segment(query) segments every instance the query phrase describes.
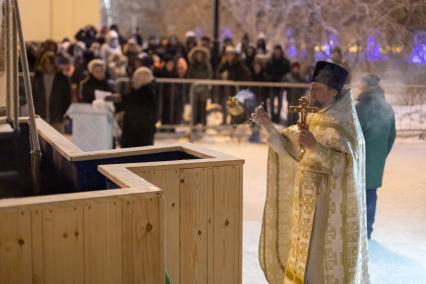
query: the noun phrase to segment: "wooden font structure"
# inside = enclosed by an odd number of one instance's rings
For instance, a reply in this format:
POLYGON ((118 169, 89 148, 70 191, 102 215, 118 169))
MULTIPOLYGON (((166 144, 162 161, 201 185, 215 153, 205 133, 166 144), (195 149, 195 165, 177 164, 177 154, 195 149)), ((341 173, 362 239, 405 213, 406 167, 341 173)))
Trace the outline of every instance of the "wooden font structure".
POLYGON ((41 189, 50 188, 47 195, 8 199, 0 199, 0 283, 163 283, 166 271, 175 283, 242 283, 242 160, 192 145, 161 147, 149 147, 93 152, 84 152, 42 120, 37 118, 37 126, 43 158, 41 165, 41 189), (67 192, 60 194, 52 194, 55 189, 67 192))

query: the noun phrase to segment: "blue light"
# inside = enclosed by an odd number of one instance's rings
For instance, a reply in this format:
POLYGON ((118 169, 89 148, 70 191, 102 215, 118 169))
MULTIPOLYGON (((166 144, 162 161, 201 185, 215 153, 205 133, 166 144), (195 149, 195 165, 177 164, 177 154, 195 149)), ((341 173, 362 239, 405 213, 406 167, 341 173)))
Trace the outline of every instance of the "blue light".
POLYGON ((292 58, 296 57, 298 52, 297 48, 293 45, 292 45, 288 47, 286 51, 287 55, 291 58, 292 58))
POLYGON ((328 32, 327 34, 328 38, 328 42, 331 47, 333 48, 337 46, 339 46, 339 41, 337 35, 332 32, 328 32))
POLYGON ((221 38, 222 42, 223 40, 228 38, 232 39, 233 38, 233 34, 231 29, 228 27, 224 27, 221 34, 221 38))
POLYGON ((321 51, 316 51, 315 54, 315 60, 317 61, 324 60, 328 60, 326 59, 330 58, 321 51))
POLYGON ((380 48, 381 50, 381 46, 380 44, 377 40, 375 36, 369 35, 367 39, 367 45, 365 53, 366 58, 370 61, 381 61, 387 59, 381 53, 380 48))
POLYGON ((319 51, 315 51, 315 60, 317 61, 322 60, 326 60, 330 57, 331 53, 331 49, 328 43, 326 43, 321 46, 321 50, 319 51))
POLYGON ((426 32, 420 32, 414 35, 413 47, 409 60, 411 63, 418 64, 426 64, 426 32))
POLYGON ((321 49, 320 51, 316 51, 315 54, 315 59, 316 61, 321 60, 326 60, 330 57, 332 49, 338 46, 338 39, 337 35, 332 32, 327 32, 327 41, 322 44, 321 49))

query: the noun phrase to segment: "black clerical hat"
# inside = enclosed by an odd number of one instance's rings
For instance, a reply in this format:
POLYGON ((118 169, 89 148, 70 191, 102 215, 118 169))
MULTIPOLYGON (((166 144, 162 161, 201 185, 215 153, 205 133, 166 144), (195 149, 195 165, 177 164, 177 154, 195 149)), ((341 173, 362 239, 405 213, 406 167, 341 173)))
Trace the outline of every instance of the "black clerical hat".
POLYGON ((348 71, 342 67, 336 64, 324 61, 317 61, 311 82, 315 82, 322 83, 340 92, 342 90, 345 83, 348 75, 348 71))

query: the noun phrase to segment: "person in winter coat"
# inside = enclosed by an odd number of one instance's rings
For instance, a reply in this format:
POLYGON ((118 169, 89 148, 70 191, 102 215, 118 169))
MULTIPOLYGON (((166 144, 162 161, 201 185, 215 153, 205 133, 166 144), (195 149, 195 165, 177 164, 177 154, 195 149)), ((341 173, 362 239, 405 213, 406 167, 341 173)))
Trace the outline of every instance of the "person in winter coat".
POLYGON ((105 75, 106 72, 105 68, 105 64, 103 60, 98 59, 94 59, 89 63, 88 68, 89 76, 81 83, 80 88, 80 101, 84 103, 92 103, 93 100, 95 100, 95 91, 98 90, 112 93, 113 89, 108 82, 105 75))
POLYGON ((142 61, 140 57, 141 53, 141 46, 138 45, 137 41, 133 38, 131 38, 123 49, 124 49, 124 54, 128 59, 127 69, 126 71, 128 76, 130 76, 140 67, 142 67, 142 61))
MULTIPOLYGON (((290 71, 290 63, 288 59, 284 55, 284 51, 280 45, 275 45, 271 58, 268 61, 265 68, 265 72, 269 82, 280 82, 285 75, 290 71)), ((278 123, 280 122, 280 115, 282 107, 282 90, 278 88, 273 88, 271 92, 270 104, 271 110, 271 118, 273 122, 278 123), (278 100, 278 106, 279 107, 275 108, 275 101, 276 97, 278 100)))
MULTIPOLYGON (((301 68, 300 63, 296 62, 291 65, 291 72, 287 73, 283 78, 282 82, 293 83, 306 83, 301 72, 301 68)), ((293 106, 298 105, 299 99, 305 94, 306 90, 302 88, 286 88, 288 106, 293 106)), ((296 125, 299 117, 298 113, 287 111, 287 126, 296 125)))
MULTIPOLYGON (((236 52, 233 46, 229 45, 225 49, 223 57, 220 64, 218 68, 219 78, 223 80, 242 81, 251 81, 251 75, 249 70, 236 52)), ((222 106, 223 114, 223 123, 225 123, 227 114, 226 107, 226 101, 228 97, 236 94, 237 92, 236 88, 232 86, 227 86, 223 87, 216 88, 216 95, 213 99, 222 106)))
POLYGON ((250 71, 250 72, 253 76, 254 70, 253 71, 254 63, 259 57, 256 56, 256 51, 255 47, 252 46, 248 46, 246 50, 244 61, 245 65, 250 71))
POLYGON ((128 59, 126 56, 117 53, 110 56, 108 62, 107 71, 109 76, 108 77, 113 80, 116 80, 120 78, 127 77, 127 71, 128 59))
POLYGON ((124 113, 122 135, 121 145, 123 148, 153 145, 154 143, 154 135, 156 131, 157 112, 158 108, 156 95, 151 84, 153 77, 151 70, 145 67, 140 67, 133 73, 131 80, 131 88, 130 93, 123 97, 123 101, 122 106, 124 113))
MULTIPOLYGON (((210 63, 210 54, 209 50, 203 47, 197 47, 192 49, 188 56, 190 64, 188 72, 188 78, 197 79, 212 79, 213 74, 212 71, 212 67, 210 63)), ((205 86, 198 86, 194 91, 192 116, 193 114, 193 122, 195 125, 199 123, 206 125, 206 110, 207 100, 209 96, 209 89, 205 86)))
POLYGON ((197 37, 194 31, 190 30, 185 33, 185 48, 183 56, 184 56, 186 60, 188 60, 188 56, 190 51, 197 46, 197 37))
MULTIPOLYGON (((174 84, 177 96, 177 103, 176 107, 178 107, 177 119, 176 124, 182 123, 183 119, 184 109, 184 105, 188 103, 189 101, 189 96, 190 84, 184 83, 176 83, 178 84, 174 84)), ((188 64, 184 57, 181 57, 177 59, 177 71, 177 78, 179 79, 183 79, 187 78, 188 68, 188 64)))
POLYGON ((268 52, 268 50, 266 40, 266 35, 263 33, 259 33, 257 37, 256 46, 256 50, 257 54, 262 55, 260 56, 265 56, 268 52))
MULTIPOLYGON (((169 84, 165 84, 159 85, 159 90, 161 98, 162 103, 161 114, 161 125, 171 125, 180 123, 181 118, 182 100, 177 91, 176 84, 169 84)), ((177 70, 177 66, 175 58, 168 55, 165 59, 163 68, 155 72, 156 76, 163 78, 178 78, 177 70)), ((172 128, 172 133, 174 130, 172 128)))
POLYGON ((32 85, 34 105, 36 114, 40 115, 45 120, 58 130, 62 131, 63 116, 68 108, 71 100, 71 87, 69 79, 59 70, 55 67, 55 56, 53 52, 45 52, 41 58, 34 77, 32 81, 32 85))
POLYGON ((377 75, 369 74, 362 78, 361 83, 361 88, 362 92, 358 98, 359 102, 356 108, 358 116, 364 136, 366 149, 366 183, 367 223, 367 230, 368 238, 371 238, 375 218, 377 197, 377 189, 382 186, 382 181, 386 159, 391 151, 396 136, 395 119, 393 109, 385 100, 384 90, 379 85, 380 79, 377 75))
POLYGON ((116 31, 112 30, 110 30, 107 35, 106 39, 106 43, 103 44, 101 48, 100 54, 101 58, 107 62, 108 62, 111 55, 116 54, 122 54, 122 52, 119 40, 119 35, 116 31))
MULTIPOLYGON (((257 58, 258 59, 255 59, 252 65, 252 71, 253 69, 252 77, 252 81, 257 82, 266 82, 267 80, 264 70, 264 63, 261 59, 257 58)), ((265 87, 255 87, 251 88, 254 93, 255 94, 259 104, 262 104, 264 110, 267 111, 267 99, 268 95, 267 90, 265 87)))
MULTIPOLYGON (((240 54, 242 59, 245 60, 247 55, 247 49, 249 48, 250 44, 250 38, 248 34, 246 33, 242 36, 241 41, 236 47, 236 51, 240 54)), ((247 66, 249 66, 248 64, 247 66)))
MULTIPOLYGON (((256 58, 252 64, 251 71, 252 69, 252 81, 257 82, 266 82, 267 80, 264 71, 264 63, 262 59, 256 58)), ((250 88, 256 96, 257 104, 263 106, 261 107, 267 112, 267 96, 268 98, 267 88, 263 87, 252 87, 250 88)), ((252 133, 248 140, 252 143, 260 143, 260 128, 256 123, 251 124, 252 133)))
POLYGON ((240 57, 232 46, 227 46, 220 65, 218 69, 219 74, 221 79, 225 80, 240 81, 250 81, 250 72, 243 62, 240 57))

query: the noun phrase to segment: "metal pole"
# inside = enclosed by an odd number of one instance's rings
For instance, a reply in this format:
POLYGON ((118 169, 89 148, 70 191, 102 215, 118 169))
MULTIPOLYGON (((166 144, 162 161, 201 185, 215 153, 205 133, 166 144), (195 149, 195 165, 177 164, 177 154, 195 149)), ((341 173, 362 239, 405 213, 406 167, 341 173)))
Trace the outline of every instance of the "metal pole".
POLYGON ((33 192, 36 194, 40 193, 40 185, 39 178, 41 157, 41 153, 37 130, 36 126, 34 104, 33 106, 33 101, 29 70, 25 45, 21 23, 18 1, 16 0, 12 2, 14 3, 13 8, 15 15, 14 20, 15 18, 16 31, 13 31, 18 34, 18 38, 20 51, 20 55, 22 67, 22 71, 24 76, 24 82, 26 98, 28 109, 31 152, 32 173, 33 181, 33 192))
POLYGON ((172 124, 174 124, 174 116, 175 106, 174 102, 175 102, 174 84, 172 82, 171 87, 171 91, 169 104, 170 108, 169 115, 170 115, 170 119, 169 123, 172 124))
POLYGON ((192 142, 194 141, 194 137, 193 134, 195 128, 194 127, 194 92, 195 88, 198 84, 196 82, 192 84, 190 88, 190 101, 191 109, 190 126, 190 142, 192 142))
MULTIPOLYGON (((19 69, 18 64, 19 64, 18 60, 17 47, 17 36, 16 32, 13 32, 12 37, 12 60, 13 72, 12 74, 13 78, 12 83, 13 81, 13 100, 14 112, 13 110, 14 117, 13 122, 15 131, 19 131, 19 117, 20 113, 19 90, 19 79, 18 75, 19 69)), ((13 31, 17 30, 16 29, 15 19, 15 15, 16 14, 12 13, 13 21, 12 20, 13 31)))
POLYGON ((213 74, 214 78, 217 78, 217 69, 219 64, 220 50, 219 32, 220 24, 220 0, 214 0, 214 25, 213 29, 214 33, 213 48, 213 55, 212 53, 213 59, 213 74))
POLYGON ((4 2, 5 22, 5 31, 6 39, 5 50, 3 51, 5 55, 6 85, 6 97, 7 117, 7 121, 10 123, 12 120, 12 114, 11 85, 11 60, 10 56, 11 54, 10 52, 11 44, 10 33, 11 35, 10 28, 11 28, 10 21, 10 4, 9 0, 4 2))
POLYGON ((163 118, 164 100, 164 83, 160 83, 158 87, 159 91, 159 98, 158 113, 159 113, 158 117, 161 122, 161 127, 163 127, 163 118))

